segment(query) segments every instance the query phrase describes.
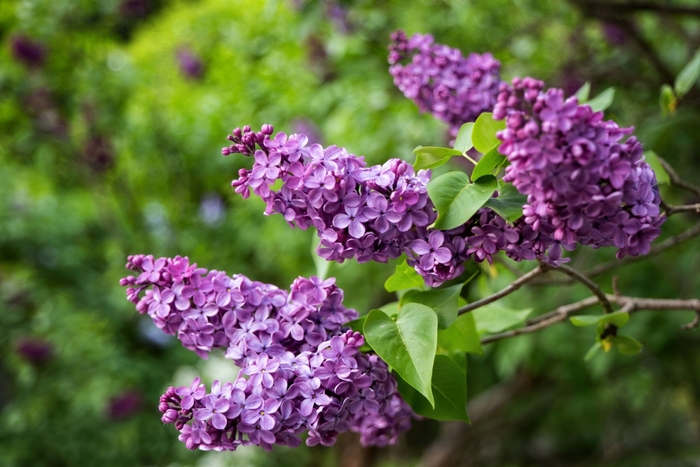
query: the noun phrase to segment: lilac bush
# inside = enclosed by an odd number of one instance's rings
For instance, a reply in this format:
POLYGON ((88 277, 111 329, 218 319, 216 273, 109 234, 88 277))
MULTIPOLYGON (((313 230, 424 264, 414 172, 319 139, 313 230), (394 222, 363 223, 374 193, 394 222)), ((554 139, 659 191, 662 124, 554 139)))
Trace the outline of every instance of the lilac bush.
POLYGON ((336 286, 335 279, 297 278, 288 291, 238 275, 229 276, 224 272, 199 268, 182 257, 154 259, 152 255, 129 256, 127 267, 137 274, 121 279, 121 285, 127 287, 127 297, 140 313, 147 313, 164 333, 177 336, 184 346, 204 359, 215 348, 224 349, 226 357, 242 369, 234 382, 213 382, 209 392, 197 377, 189 387, 169 388, 160 401, 163 423, 173 424, 180 433, 179 439, 190 449, 233 450, 242 445, 256 445, 268 450, 275 444, 297 447, 301 442, 301 435, 307 431, 306 445, 333 445, 338 433, 350 430, 358 432, 364 445, 382 446, 395 443, 399 434, 407 430, 414 415, 397 391, 397 382, 385 363, 375 355, 362 354, 358 349, 365 343, 362 335, 347 328, 346 323, 357 317, 357 312, 342 305, 343 291, 336 286))
POLYGON ((492 109, 496 101, 500 82, 500 63, 489 53, 480 54, 472 53, 465 58, 460 50, 436 43, 431 35, 415 34, 409 39, 404 32, 399 30, 392 34, 389 54, 390 72, 396 86, 424 112, 428 112, 449 125, 451 135, 455 137, 462 123, 474 121, 481 113, 492 109))

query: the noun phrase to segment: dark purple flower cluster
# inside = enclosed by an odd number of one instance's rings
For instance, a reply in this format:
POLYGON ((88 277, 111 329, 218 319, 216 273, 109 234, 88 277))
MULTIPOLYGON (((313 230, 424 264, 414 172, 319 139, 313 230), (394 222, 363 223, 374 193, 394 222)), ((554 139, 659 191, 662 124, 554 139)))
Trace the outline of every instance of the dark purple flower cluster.
POLYGON ((229 139, 234 143, 222 150, 224 155, 239 153, 255 158, 252 170, 240 169, 239 178, 231 183, 236 192, 247 198, 251 190, 267 203, 266 214, 281 213, 290 225, 302 228, 315 227, 321 240, 317 252, 323 259, 340 262, 353 257, 360 262, 375 261, 383 262, 406 254, 409 262, 430 286, 436 287, 464 272, 463 263, 468 259, 492 261, 493 255, 502 250, 517 261, 543 256, 551 245, 557 245, 549 253, 548 259, 556 263, 562 255, 557 241, 536 232, 522 220, 511 226, 489 209, 483 209, 463 225, 450 231, 434 231, 427 228, 437 217, 433 204, 426 194, 431 172, 423 170, 416 173, 411 165, 399 159, 391 159, 381 166, 366 167, 363 159, 335 146, 324 148, 318 144, 306 148, 307 137, 302 134, 286 135, 279 132, 272 140, 273 126, 264 124, 260 132, 254 132, 248 127, 234 130, 229 139), (272 187, 279 179, 282 183, 277 192, 272 187))
POLYGON ((499 74, 500 64, 490 53, 480 54, 473 53, 465 58, 458 49, 435 43, 431 35, 414 34, 410 39, 400 30, 392 34, 388 61, 391 65, 389 70, 394 79, 395 85, 424 112, 428 112, 449 125, 452 136, 455 136, 463 123, 474 121, 483 112, 493 109, 501 80, 499 74))
POLYGON ((502 143, 498 149, 510 162, 503 181, 510 181, 522 193, 528 195, 528 202, 523 209, 525 222, 541 235, 550 237, 568 249, 573 249, 577 243, 598 247, 613 246, 618 248, 617 258, 646 254, 650 248, 650 242, 660 235, 660 226, 665 220, 660 211, 660 197, 654 172, 644 160, 642 146, 633 135, 623 142, 623 138, 632 132, 634 128, 620 128, 614 121, 603 121, 603 112, 595 112, 587 105, 579 105, 576 97, 565 98, 562 90, 553 88, 545 91, 543 82, 530 78, 515 78, 512 85, 502 84, 494 112, 494 119, 505 119, 508 127, 497 134, 502 143))
POLYGON ((182 257, 155 259, 151 256, 130 255, 127 267, 139 274, 121 279, 121 284, 128 287, 127 296, 141 313, 147 313, 165 333, 177 336, 186 347, 205 359, 213 348, 226 348, 225 356, 243 369, 234 383, 213 383, 210 393, 197 378, 190 387, 170 388, 161 398, 160 408, 163 422, 175 424, 188 448, 235 450, 237 446, 253 444, 269 450, 273 444, 299 446, 301 433, 308 431, 307 445, 332 445, 338 433, 348 430, 360 432, 362 444, 381 446, 395 442, 399 434, 409 428, 413 412, 398 394, 396 381, 385 363, 375 355, 365 355, 358 351, 365 341, 361 334, 346 330, 342 325, 357 316, 356 312, 343 306, 343 292, 335 284, 335 279, 321 280, 315 277, 296 279, 288 292, 271 285, 253 281, 241 275, 227 276, 224 272, 203 270, 182 257))
POLYGON ((247 198, 251 190, 267 203, 266 214, 281 213, 290 224, 305 229, 311 226, 318 230, 321 241, 317 251, 320 256, 328 260, 341 262, 351 257, 363 263, 372 260, 382 262, 400 256, 417 236, 418 229, 423 229, 437 218, 434 209, 427 196, 427 186, 430 176, 429 170, 416 173, 410 165, 399 159, 391 159, 381 166, 367 167, 362 157, 357 157, 336 146, 323 147, 317 144, 306 147, 307 137, 301 133, 288 136, 281 132, 271 139, 272 127, 264 124, 261 132, 253 133, 248 126, 242 130, 236 129, 230 138, 235 144, 223 149, 223 154, 238 153, 255 156, 252 170, 240 169, 239 178, 232 183, 236 192, 247 198), (277 192, 271 188, 279 179, 283 183, 277 192), (253 140, 260 149, 253 147, 253 140))

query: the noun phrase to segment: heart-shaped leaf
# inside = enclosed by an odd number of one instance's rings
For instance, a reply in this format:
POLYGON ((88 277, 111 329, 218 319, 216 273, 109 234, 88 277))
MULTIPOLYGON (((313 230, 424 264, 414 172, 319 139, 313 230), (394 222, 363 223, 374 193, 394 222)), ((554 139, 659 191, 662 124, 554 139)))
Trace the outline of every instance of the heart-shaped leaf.
POLYGON ((495 121, 491 112, 484 112, 476 119, 472 132, 472 141, 475 148, 483 154, 485 154, 497 145, 501 143, 496 136, 496 133, 506 127, 505 120, 495 121))
POLYGON ((431 308, 417 303, 408 303, 401 308, 395 320, 379 310, 372 310, 367 316, 363 330, 367 342, 377 354, 409 384, 424 396, 430 403, 431 407, 436 406, 431 385, 431 380, 437 345, 437 316, 431 308))
POLYGON ((594 98, 585 103, 589 105, 594 112, 606 110, 613 102, 615 93, 615 89, 611 87, 602 92, 594 98))
POLYGON ((447 329, 454 321, 457 317, 458 305, 458 301, 462 288, 462 284, 458 284, 453 286, 440 289, 435 289, 426 291, 410 290, 403 295, 400 300, 400 307, 408 303, 419 303, 427 306, 433 309, 437 315, 438 319, 438 325, 440 329, 447 329))
POLYGON ((461 156, 462 152, 450 148, 436 147, 428 147, 418 146, 414 151, 416 154, 416 159, 414 163, 414 169, 418 170, 422 169, 435 168, 445 164, 451 157, 457 156, 461 156))
POLYGON ((485 207, 490 208, 509 223, 513 223, 523 215, 523 207, 527 202, 527 196, 522 194, 510 183, 505 183, 499 189, 499 194, 498 198, 491 198, 485 203, 485 207))
POLYGON ((418 414, 430 418, 440 420, 457 420, 469 423, 469 418, 466 412, 467 391, 466 372, 466 355, 453 356, 464 361, 457 363, 453 358, 443 355, 436 355, 434 363, 431 385, 435 400, 434 408, 429 401, 399 377, 397 379, 399 390, 403 398, 413 409, 418 414))
POLYGON ((497 182, 494 176, 484 176, 470 184, 468 176, 464 173, 455 171, 443 175, 431 181, 427 188, 430 198, 436 206, 439 215, 433 226, 435 229, 448 230, 461 225, 474 215, 492 196, 497 187, 497 182))
POLYGON ((496 174, 493 172, 505 162, 506 158, 497 151, 497 147, 494 147, 484 154, 475 167, 472 172, 471 180, 477 180, 486 175, 496 174))
POLYGON ((454 149, 462 153, 466 152, 473 147, 472 138, 472 134, 474 123, 470 122, 462 124, 455 140, 454 149))
POLYGON ((482 355, 483 351, 481 344, 480 339, 472 313, 466 313, 459 316, 449 328, 438 331, 438 353, 447 354, 451 355, 456 352, 467 353, 472 353, 482 355))
POLYGON ((420 275, 416 272, 414 268, 408 265, 405 259, 395 267, 395 273, 386 280, 384 285, 387 292, 393 292, 397 291, 423 287, 424 281, 420 275))

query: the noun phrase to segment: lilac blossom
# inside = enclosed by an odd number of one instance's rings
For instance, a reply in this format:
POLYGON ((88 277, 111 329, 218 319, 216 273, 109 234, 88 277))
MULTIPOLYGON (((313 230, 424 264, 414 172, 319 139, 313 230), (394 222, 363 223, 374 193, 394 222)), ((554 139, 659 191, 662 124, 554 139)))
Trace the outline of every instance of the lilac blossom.
POLYGON ((169 389, 161 396, 159 407, 164 424, 173 424, 180 433, 179 439, 190 449, 234 450, 239 446, 251 444, 270 450, 275 445, 299 446, 302 432, 308 432, 307 445, 332 445, 340 432, 348 430, 359 431, 363 444, 381 446, 396 442, 398 434, 408 429, 414 414, 398 393, 396 382, 385 363, 373 355, 362 354, 358 349, 365 343, 362 334, 347 330, 344 324, 357 317, 357 313, 342 306, 343 293, 332 279, 298 277, 287 291, 237 275, 228 276, 223 272, 200 268, 181 257, 155 259, 151 256, 135 255, 129 257, 127 267, 136 273, 121 280, 121 284, 127 287, 127 296, 139 312, 148 314, 163 332, 176 335, 184 346, 204 358, 215 348, 226 349, 225 356, 242 368, 235 382, 214 381, 209 392, 197 377, 191 385, 169 389))
POLYGON ((659 227, 664 221, 659 207, 661 202, 654 172, 644 160, 642 146, 633 135, 625 139, 634 128, 620 128, 615 122, 603 120, 603 112, 595 112, 586 104, 579 105, 575 96, 565 99, 563 90, 553 88, 544 91, 544 83, 531 78, 514 78, 512 85, 502 84, 494 110, 494 119, 506 121, 506 128, 496 135, 502 141, 498 150, 510 160, 504 179, 528 196, 524 211, 524 221, 539 235, 539 250, 549 250, 549 260, 558 261, 562 248, 571 249, 578 243, 587 244, 595 248, 613 246, 618 248, 617 256, 647 254, 651 241, 660 235, 659 227))
POLYGON ((459 50, 435 42, 431 35, 415 34, 409 39, 404 32, 399 30, 391 35, 390 53, 388 59, 390 66, 389 70, 395 84, 408 98, 414 101, 421 111, 432 113, 435 117, 449 125, 451 135, 455 136, 463 123, 474 121, 483 112, 490 111, 496 102, 500 81, 500 63, 489 53, 479 54, 473 53, 465 58, 459 50))

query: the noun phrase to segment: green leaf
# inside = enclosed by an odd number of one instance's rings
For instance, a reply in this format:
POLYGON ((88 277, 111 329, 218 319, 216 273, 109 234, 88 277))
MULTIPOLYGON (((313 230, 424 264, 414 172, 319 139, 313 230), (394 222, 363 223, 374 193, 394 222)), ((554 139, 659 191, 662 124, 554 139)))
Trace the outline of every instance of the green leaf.
POLYGON ((597 342, 589 349, 584 357, 584 361, 591 361, 602 347, 601 342, 597 342))
POLYGON ((437 316, 431 308, 415 303, 409 303, 401 308, 395 321, 380 310, 372 310, 367 316, 363 330, 367 342, 375 352, 409 384, 426 397, 432 407, 436 406, 431 386, 431 379, 436 352, 437 342, 437 316))
POLYGON ((674 85, 675 93, 679 98, 687 94, 700 77, 700 48, 689 62, 677 76, 674 85))
POLYGON ((499 194, 498 198, 491 198, 485 203, 485 207, 490 208, 509 223, 513 223, 523 215, 523 207, 527 201, 527 196, 522 194, 510 183, 505 183, 499 189, 499 194))
POLYGON ((582 104, 588 101, 590 93, 590 82, 587 81, 576 92, 575 95, 577 97, 579 105, 580 104, 582 104))
POLYGON ((422 277, 417 273, 413 267, 407 265, 405 258, 403 261, 396 266, 395 273, 386 280, 384 286, 387 292, 392 292, 415 288, 422 288, 424 284, 422 277))
POLYGON ((501 167, 506 158, 497 151, 497 147, 494 147, 484 154, 472 171, 472 180, 477 180, 483 176, 492 174, 497 169, 501 167))
POLYGON ((453 324, 447 329, 438 331, 438 353, 450 355, 455 352, 468 353, 472 353, 482 355, 483 351, 480 340, 480 337, 477 331, 474 316, 470 313, 466 313, 457 317, 453 324))
POLYGON ((400 300, 400 308, 408 303, 419 303, 427 306, 433 309, 437 315, 439 329, 447 329, 454 321, 457 317, 458 305, 458 300, 462 288, 462 284, 458 284, 453 286, 440 289, 436 289, 425 291, 412 290, 405 293, 400 300))
POLYGON ((635 339, 631 337, 627 336, 618 335, 612 338, 612 342, 616 345, 618 350, 621 355, 626 355, 630 356, 640 353, 643 347, 641 343, 635 339))
POLYGON ((428 194, 438 210, 438 217, 433 227, 440 230, 448 230, 461 225, 474 215, 486 202, 497 188, 496 178, 492 176, 484 176, 470 184, 468 177, 465 173, 454 171, 443 175, 431 181, 427 186, 428 194))
POLYGON ((650 166, 655 173, 657 182, 659 184, 670 184, 670 178, 668 174, 659 161, 658 156, 653 150, 649 150, 644 152, 644 159, 650 166))
POLYGON ((661 110, 662 116, 666 116, 675 112, 677 105, 677 98, 671 86, 664 84, 666 85, 662 85, 659 98, 659 103, 661 110))
POLYGON ((522 324, 530 313, 532 312, 532 308, 520 310, 515 310, 504 307, 498 304, 489 304, 476 309, 470 312, 474 315, 477 331, 482 332, 497 333, 513 327, 522 324))
POLYGON ((592 110, 596 112, 606 110, 612 103, 614 98, 615 92, 615 88, 611 87, 602 92, 594 98, 585 103, 590 106, 592 110))
POLYGON ((320 239, 319 242, 312 240, 311 247, 311 253, 312 257, 315 267, 316 276, 323 280, 327 277, 331 262, 324 259, 317 254, 316 251, 317 248, 320 243, 320 239))
POLYGON ((385 313, 389 316, 394 316, 398 314, 399 310, 399 302, 395 301, 396 302, 391 302, 386 304, 379 308, 379 310, 383 311, 385 313))
POLYGON ((427 147, 419 146, 413 150, 416 155, 416 159, 414 165, 415 170, 431 168, 435 168, 445 164, 451 157, 463 155, 462 153, 456 150, 450 148, 436 147, 427 147))
POLYGON ((622 311, 618 311, 613 313, 601 315, 583 315, 570 317, 571 323, 578 327, 583 327, 598 324, 613 324, 619 328, 624 326, 629 321, 629 313, 622 311))
POLYGON ((473 147, 472 139, 472 135, 474 124, 475 123, 470 122, 462 124, 455 140, 454 149, 461 152, 462 154, 466 152, 473 147))
POLYGON ((506 127, 505 119, 499 121, 493 120, 493 115, 489 112, 483 112, 475 121, 471 136, 474 147, 483 154, 485 154, 497 145, 501 143, 496 136, 496 133, 506 127))
POLYGON ((403 398, 413 409, 419 415, 438 420, 457 420, 469 423, 469 418, 466 412, 467 391, 466 370, 466 357, 463 353, 459 358, 463 360, 464 366, 445 355, 437 355, 435 359, 431 387, 436 401, 433 408, 429 401, 399 377, 397 378, 398 388, 403 398))

